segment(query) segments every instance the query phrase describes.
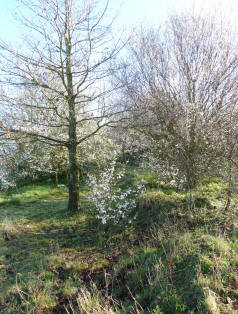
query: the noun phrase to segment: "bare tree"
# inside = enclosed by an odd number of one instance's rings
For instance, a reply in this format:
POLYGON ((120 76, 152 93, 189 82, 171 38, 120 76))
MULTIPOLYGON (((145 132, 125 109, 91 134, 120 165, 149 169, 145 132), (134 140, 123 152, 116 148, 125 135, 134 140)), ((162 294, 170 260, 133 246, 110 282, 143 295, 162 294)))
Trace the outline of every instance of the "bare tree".
POLYGON ((112 92, 118 87, 110 88, 110 75, 116 70, 112 66, 113 60, 124 46, 123 42, 117 33, 117 40, 111 35, 112 23, 107 23, 108 1, 103 8, 98 5, 97 1, 89 0, 82 1, 76 0, 20 0, 24 9, 19 19, 24 27, 25 35, 21 46, 17 50, 4 42, 0 42, 1 72, 1 116, 0 129, 2 138, 11 136, 30 137, 47 144, 67 147, 68 151, 69 173, 69 196, 68 211, 78 211, 79 201, 79 174, 76 151, 78 146, 96 133, 106 125, 114 125, 119 119, 118 114, 124 109, 113 106, 113 97, 112 92), (110 102, 105 98, 110 94, 110 102), (90 124, 90 128, 83 126, 90 124))
POLYGON ((182 178, 187 189, 191 190, 204 175, 211 174, 217 166, 217 163, 224 148, 222 138, 223 126, 229 119, 230 107, 238 104, 238 96, 237 92, 238 84, 238 61, 234 39, 231 32, 223 24, 218 22, 212 17, 196 15, 175 15, 170 17, 166 25, 159 29, 142 29, 130 43, 129 56, 124 63, 126 65, 120 75, 115 78, 124 85, 123 97, 136 108, 144 112, 141 120, 137 120, 134 126, 144 133, 152 143, 153 154, 157 159, 161 172, 163 167, 168 170, 175 169, 177 174, 182 178))

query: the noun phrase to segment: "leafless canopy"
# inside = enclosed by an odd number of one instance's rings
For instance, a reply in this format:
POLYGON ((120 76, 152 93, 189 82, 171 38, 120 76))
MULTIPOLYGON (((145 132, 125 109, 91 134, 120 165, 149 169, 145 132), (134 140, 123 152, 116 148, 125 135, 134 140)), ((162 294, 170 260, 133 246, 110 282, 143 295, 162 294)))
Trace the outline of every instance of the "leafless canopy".
MULTIPOLYGON (((7 121, 2 121, 2 125, 16 131, 23 131, 28 134, 32 135, 61 144, 67 144, 67 140, 56 136, 50 136, 51 131, 45 128, 67 128, 70 124, 70 114, 68 106, 69 100, 73 100, 77 117, 75 123, 79 125, 90 119, 97 121, 95 130, 104 123, 107 117, 106 107, 112 104, 106 105, 104 96, 112 91, 108 86, 110 71, 112 71, 111 62, 121 49, 123 45, 121 39, 114 40, 111 33, 111 23, 105 26, 103 21, 106 17, 107 5, 99 12, 94 1, 61 0, 49 1, 45 0, 35 1, 21 0, 24 7, 24 13, 20 17, 22 23, 25 27, 26 31, 23 44, 17 49, 1 41, 1 82, 3 86, 1 96, 2 109, 8 105, 7 111, 7 121), (92 112, 97 113, 92 116, 92 112)), ((80 134, 77 143, 81 143, 88 134, 80 134)))
MULTIPOLYGON (((226 26, 213 17, 189 14, 185 15, 181 14, 171 16, 166 24, 159 29, 152 29, 142 28, 130 43, 129 57, 123 62, 127 65, 117 78, 124 86, 123 94, 134 107, 144 112, 143 118, 134 125, 151 140, 161 164, 168 165, 169 168, 175 167, 186 179, 186 183, 189 188, 194 186, 202 174, 209 173, 218 157, 224 148, 223 133, 229 124, 231 113, 233 122, 237 121, 238 103, 238 63, 236 42, 234 36, 226 26)), ((237 138, 237 122, 236 123, 236 140, 237 138)))

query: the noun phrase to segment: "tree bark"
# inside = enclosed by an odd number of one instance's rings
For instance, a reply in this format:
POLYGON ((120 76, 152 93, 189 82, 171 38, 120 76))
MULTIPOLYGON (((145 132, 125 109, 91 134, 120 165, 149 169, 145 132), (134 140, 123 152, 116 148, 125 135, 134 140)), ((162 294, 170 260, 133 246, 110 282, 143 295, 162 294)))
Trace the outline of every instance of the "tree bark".
POLYGON ((66 53, 66 67, 65 69, 67 81, 67 98, 69 114, 69 143, 68 147, 69 163, 69 196, 68 209, 70 212, 74 212, 78 211, 79 207, 79 182, 77 158, 77 135, 76 128, 77 126, 76 121, 75 102, 75 98, 73 84, 72 66, 71 62, 72 52, 72 43, 70 21, 70 16, 69 1, 67 0, 65 2, 66 19, 65 22, 65 34, 64 34, 66 53))
POLYGON ((70 212, 74 212, 78 211, 79 207, 79 170, 77 160, 77 142, 76 127, 76 123, 75 106, 74 99, 73 101, 72 99, 68 101, 69 109, 69 142, 68 149, 69 171, 69 196, 68 209, 70 212))
POLYGON ((68 147, 69 161, 69 196, 68 209, 70 212, 74 212, 78 211, 79 207, 79 172, 78 167, 76 154, 76 150, 77 146, 76 145, 72 145, 68 147))
POLYGON ((58 170, 56 170, 55 175, 56 188, 58 185, 58 170))
POLYGON ((228 183, 227 194, 227 198, 225 208, 226 211, 229 210, 231 202, 232 194, 232 176, 231 159, 231 155, 229 158, 228 178, 228 183))

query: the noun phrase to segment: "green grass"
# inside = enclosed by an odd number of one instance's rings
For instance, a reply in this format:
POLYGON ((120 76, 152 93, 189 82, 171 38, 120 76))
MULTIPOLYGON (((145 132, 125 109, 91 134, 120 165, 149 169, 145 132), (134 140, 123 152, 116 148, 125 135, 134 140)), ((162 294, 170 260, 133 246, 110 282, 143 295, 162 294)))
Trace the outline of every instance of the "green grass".
POLYGON ((203 182, 194 194, 194 207, 192 211, 188 209, 186 194, 165 185, 160 186, 153 175, 129 166, 127 171, 130 176, 127 185, 144 181, 148 191, 141 196, 136 211, 130 215, 136 214, 133 224, 125 230, 103 226, 93 217, 90 203, 87 198, 88 190, 86 186, 81 187, 80 194, 83 209, 75 215, 67 215, 67 189, 55 187, 49 184, 39 184, 23 187, 9 195, 1 194, 0 200, 0 313, 155 313, 238 313, 238 235, 237 210, 235 205, 227 212, 219 208, 225 201, 225 187, 219 182, 203 182))
POLYGON ((79 274, 86 271, 97 263, 97 270, 106 265, 103 253, 99 252, 100 247, 97 233, 93 225, 92 217, 86 213, 87 203, 84 199, 84 193, 80 192, 85 211, 72 216, 67 214, 67 190, 43 184, 21 188, 17 193, 12 195, 12 199, 2 201, 0 212, 2 232, 1 236, 0 267, 1 272, 0 279, 0 310, 11 313, 15 310, 32 311, 50 310, 57 306, 61 296, 65 295, 67 291, 72 291, 80 285, 79 274), (69 275, 72 279, 72 290, 66 280, 69 275), (99 254, 92 254, 96 245, 99 254), (3 238, 8 229, 8 240, 3 238), (19 202, 10 202, 18 198, 19 202), (100 257, 102 262, 98 263, 100 257))

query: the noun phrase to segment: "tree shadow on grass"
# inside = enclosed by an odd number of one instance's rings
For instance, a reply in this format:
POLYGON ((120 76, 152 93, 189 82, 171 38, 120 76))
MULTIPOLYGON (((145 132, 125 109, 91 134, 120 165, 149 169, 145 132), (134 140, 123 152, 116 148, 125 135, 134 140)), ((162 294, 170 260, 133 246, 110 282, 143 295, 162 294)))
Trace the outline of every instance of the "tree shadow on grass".
POLYGON ((202 306, 204 299, 204 295, 202 290, 196 283, 197 270, 199 263, 199 258, 195 255, 185 255, 178 260, 170 261, 174 264, 168 264, 167 257, 162 249, 155 249, 148 252, 144 251, 136 252, 133 258, 129 257, 123 261, 122 266, 115 271, 111 292, 115 299, 120 299, 125 307, 130 304, 135 300, 143 313, 148 313, 157 307, 164 313, 172 314, 173 313, 207 313, 205 306, 202 306), (176 268, 171 267, 174 265, 176 268))
POLYGON ((43 199, 34 202, 26 201, 20 205, 2 206, 0 214, 1 222, 6 216, 14 227, 14 234, 9 233, 8 239, 4 238, 4 232, 1 233, 0 270, 0 310, 4 312, 11 303, 13 310, 22 310, 27 302, 33 302, 30 296, 31 286, 36 284, 37 281, 42 284, 42 290, 48 289, 49 297, 56 300, 57 294, 60 286, 64 281, 74 277, 78 280, 85 277, 85 273, 90 267, 96 269, 101 269, 108 266, 102 251, 102 244, 95 226, 94 219, 87 211, 90 207, 90 203, 84 203, 84 210, 69 215, 67 211, 67 198, 59 198, 57 199, 43 199), (44 286, 47 279, 44 274, 52 278, 49 289, 44 286), (19 296, 19 292, 16 292, 16 281, 18 277, 19 291, 23 290, 23 297, 19 296))

